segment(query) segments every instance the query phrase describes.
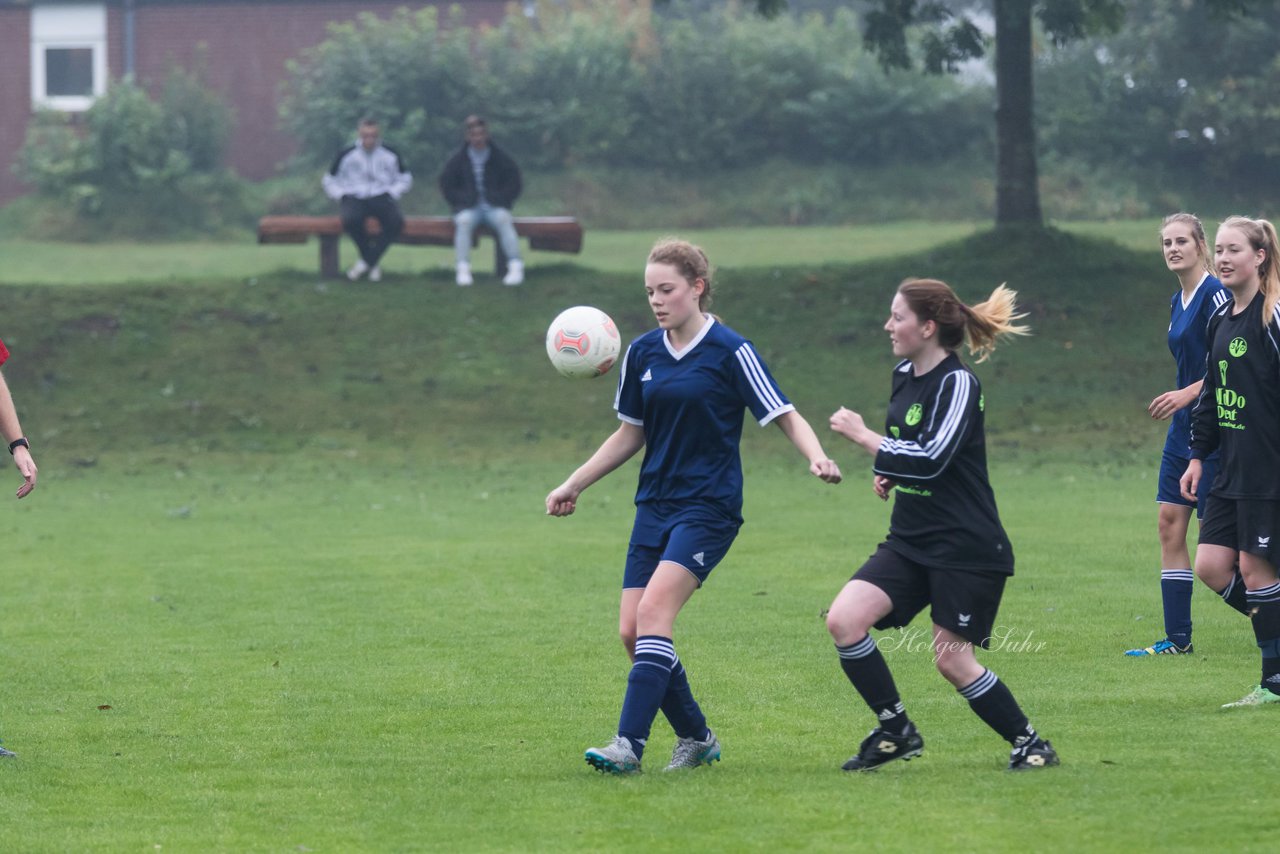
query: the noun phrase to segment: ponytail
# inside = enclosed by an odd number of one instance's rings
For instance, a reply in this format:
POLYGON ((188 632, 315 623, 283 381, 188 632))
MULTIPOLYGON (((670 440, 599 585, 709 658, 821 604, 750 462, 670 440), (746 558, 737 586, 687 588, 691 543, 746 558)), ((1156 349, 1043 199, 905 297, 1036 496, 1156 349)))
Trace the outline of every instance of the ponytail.
POLYGON ((986 360, 994 350, 998 340, 1008 336, 1030 334, 1029 327, 1014 323, 1027 315, 1016 311, 1016 292, 1002 284, 995 289, 987 300, 972 307, 964 305, 945 282, 931 279, 905 280, 897 289, 921 322, 934 321, 938 328, 939 342, 945 350, 953 352, 965 343, 978 364, 986 360))

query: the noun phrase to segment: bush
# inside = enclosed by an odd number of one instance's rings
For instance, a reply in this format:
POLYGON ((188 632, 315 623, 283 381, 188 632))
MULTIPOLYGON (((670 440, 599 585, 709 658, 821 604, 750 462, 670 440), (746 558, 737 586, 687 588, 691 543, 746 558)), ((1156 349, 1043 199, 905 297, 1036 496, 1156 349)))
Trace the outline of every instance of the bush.
POLYGON ((39 112, 30 126, 15 171, 26 182, 35 187, 43 226, 56 225, 62 234, 137 237, 177 236, 192 232, 216 232, 244 220, 243 187, 221 164, 231 120, 228 109, 186 72, 176 69, 168 78, 158 100, 130 81, 119 81, 79 119, 51 111, 39 112))
POLYGON ((498 27, 465 28, 456 7, 443 25, 435 8, 398 12, 386 20, 367 13, 352 23, 332 26, 329 38, 294 62, 281 118, 301 141, 305 165, 316 169, 348 142, 359 117, 370 113, 381 119, 386 137, 418 174, 433 173, 461 140, 461 120, 470 113, 486 114, 499 141, 529 167, 553 169, 584 166, 659 167, 689 174, 761 164, 777 157, 803 164, 826 161, 868 164, 943 159, 990 148, 989 86, 901 71, 888 78, 861 46, 856 17, 842 10, 827 21, 815 15, 769 21, 732 6, 654 16, 644 4, 583 6, 543 4, 535 21, 513 11, 498 27))

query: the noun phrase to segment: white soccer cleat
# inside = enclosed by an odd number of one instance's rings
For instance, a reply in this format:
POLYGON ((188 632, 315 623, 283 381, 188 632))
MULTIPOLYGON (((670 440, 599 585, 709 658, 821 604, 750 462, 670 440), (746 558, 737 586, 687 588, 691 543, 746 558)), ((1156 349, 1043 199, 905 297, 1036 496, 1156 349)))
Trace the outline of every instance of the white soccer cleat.
POLYGON ((686 768, 693 768, 702 765, 710 765, 721 758, 721 751, 719 743, 714 733, 708 730, 708 738, 704 741, 693 738, 678 738, 673 753, 670 763, 665 770, 670 771, 686 768))
POLYGON ((633 750, 629 740, 621 736, 615 736, 609 745, 598 748, 590 748, 585 751, 585 758, 588 763, 601 772, 619 775, 637 774, 641 772, 640 762, 633 750))

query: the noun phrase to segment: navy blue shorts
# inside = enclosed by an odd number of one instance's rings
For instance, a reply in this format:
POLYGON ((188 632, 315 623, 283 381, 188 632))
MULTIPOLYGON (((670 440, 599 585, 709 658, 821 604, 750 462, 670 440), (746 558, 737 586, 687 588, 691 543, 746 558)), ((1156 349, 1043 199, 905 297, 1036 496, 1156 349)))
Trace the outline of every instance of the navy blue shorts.
POLYGON ((656 507, 647 504, 638 506, 624 572, 623 588, 645 588, 661 560, 678 564, 694 575, 701 587, 714 567, 723 560, 737 535, 742 520, 710 511, 705 507, 656 507))
POLYGON ((895 552, 884 543, 850 579, 864 581, 881 589, 889 598, 893 607, 892 612, 874 625, 879 630, 906 627, 928 604, 932 622, 984 649, 988 649, 1007 577, 1003 574, 931 568, 910 560, 895 552))
MULTIPOLYGON (((1189 457, 1177 455, 1166 448, 1163 452, 1159 475, 1156 502, 1190 507, 1194 505, 1181 495, 1179 483, 1189 463, 1189 457)), ((1217 473, 1218 465, 1217 458, 1202 461, 1202 474, 1198 492, 1198 500, 1195 505, 1198 518, 1203 520, 1210 490, 1217 473)))
POLYGON ((1218 546, 1253 554, 1279 566, 1280 544, 1272 542, 1280 531, 1280 501, 1261 499, 1238 499, 1210 496, 1207 513, 1201 522, 1199 530, 1199 543, 1218 546))

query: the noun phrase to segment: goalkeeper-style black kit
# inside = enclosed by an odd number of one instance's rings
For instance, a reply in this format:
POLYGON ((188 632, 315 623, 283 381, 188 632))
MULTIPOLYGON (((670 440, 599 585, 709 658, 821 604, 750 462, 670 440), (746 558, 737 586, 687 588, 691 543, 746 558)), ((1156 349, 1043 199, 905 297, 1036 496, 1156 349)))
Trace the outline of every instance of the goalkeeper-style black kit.
MULTIPOLYGON (((1261 290, 1239 314, 1233 314, 1234 300, 1213 315, 1208 328, 1210 343, 1203 387, 1192 414, 1191 458, 1202 459, 1217 447, 1221 460, 1200 531, 1199 544, 1219 547, 1261 558, 1270 563, 1272 572, 1246 572, 1241 558, 1241 575, 1248 586, 1245 592, 1246 608, 1261 655, 1261 677, 1258 686, 1241 700, 1225 707, 1280 703, 1280 581, 1275 580, 1280 531, 1280 309, 1274 310, 1263 325, 1264 295, 1261 290)), ((1234 584, 1221 594, 1226 599, 1234 584)))
POLYGON ((984 422, 984 399, 979 381, 954 352, 932 370, 917 378, 909 361, 903 361, 894 369, 892 393, 886 418, 886 435, 875 457, 874 471, 898 484, 886 546, 912 561, 936 568, 1013 574, 1014 555, 998 515, 995 499, 988 480, 984 422))
POLYGON ((1219 470, 1210 494, 1231 499, 1280 500, 1280 322, 1280 309, 1274 311, 1264 328, 1262 316, 1264 297, 1260 291, 1243 311, 1233 315, 1234 301, 1229 301, 1212 316, 1207 327, 1210 344, 1202 389, 1192 412, 1190 457, 1202 460, 1216 449, 1220 452, 1219 470))

